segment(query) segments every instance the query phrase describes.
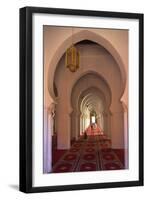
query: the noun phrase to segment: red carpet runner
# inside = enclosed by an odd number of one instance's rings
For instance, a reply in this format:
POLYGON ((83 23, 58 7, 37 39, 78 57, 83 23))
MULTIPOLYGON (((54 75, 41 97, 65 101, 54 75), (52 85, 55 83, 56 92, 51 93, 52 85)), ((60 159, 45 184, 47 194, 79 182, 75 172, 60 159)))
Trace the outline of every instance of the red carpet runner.
POLYGON ((92 136, 88 136, 86 140, 82 137, 72 145, 71 149, 66 152, 55 164, 52 171, 54 173, 72 172, 85 171, 89 171, 110 170, 115 170, 124 169, 124 167, 118 156, 111 148, 111 141, 104 135, 94 135, 92 136))

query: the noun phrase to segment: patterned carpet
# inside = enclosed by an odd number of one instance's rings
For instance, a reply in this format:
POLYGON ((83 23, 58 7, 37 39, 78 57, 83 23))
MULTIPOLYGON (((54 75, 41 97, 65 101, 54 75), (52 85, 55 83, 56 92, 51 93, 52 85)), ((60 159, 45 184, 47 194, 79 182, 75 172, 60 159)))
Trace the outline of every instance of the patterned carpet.
POLYGON ((86 140, 82 137, 72 145, 70 150, 66 151, 61 157, 53 166, 52 173, 74 172, 85 171, 89 171, 110 170, 115 170, 124 169, 124 167, 117 154, 111 148, 111 141, 104 135, 91 135, 93 136, 88 136, 86 140))

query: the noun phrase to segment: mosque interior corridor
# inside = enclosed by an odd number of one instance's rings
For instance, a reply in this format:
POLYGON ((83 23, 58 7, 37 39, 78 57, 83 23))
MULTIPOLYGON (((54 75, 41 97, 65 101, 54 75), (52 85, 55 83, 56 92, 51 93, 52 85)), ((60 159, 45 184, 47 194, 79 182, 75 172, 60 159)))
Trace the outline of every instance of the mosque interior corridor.
POLYGON ((113 170, 128 169, 128 79, 128 31, 124 30, 79 28, 73 27, 56 27, 44 26, 44 122, 43 173, 54 173, 92 171, 113 170))

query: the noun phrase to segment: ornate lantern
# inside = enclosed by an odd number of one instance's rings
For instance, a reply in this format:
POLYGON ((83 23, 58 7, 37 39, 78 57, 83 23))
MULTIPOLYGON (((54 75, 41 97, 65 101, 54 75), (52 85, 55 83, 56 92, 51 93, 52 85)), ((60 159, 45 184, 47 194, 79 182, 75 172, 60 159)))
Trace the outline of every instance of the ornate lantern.
MULTIPOLYGON (((75 46, 73 45, 73 41, 71 47, 66 50, 66 55, 65 62, 67 69, 68 67, 71 72, 75 72, 79 67, 79 53, 75 46)), ((73 40, 73 34, 72 36, 72 42, 73 40)))

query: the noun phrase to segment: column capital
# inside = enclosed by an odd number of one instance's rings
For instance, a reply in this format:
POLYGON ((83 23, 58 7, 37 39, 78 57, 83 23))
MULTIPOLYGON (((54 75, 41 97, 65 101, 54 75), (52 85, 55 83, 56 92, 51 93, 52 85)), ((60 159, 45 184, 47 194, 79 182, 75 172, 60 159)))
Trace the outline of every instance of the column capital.
POLYGON ((48 114, 52 116, 53 118, 55 115, 55 103, 53 102, 49 105, 48 110, 48 114))

